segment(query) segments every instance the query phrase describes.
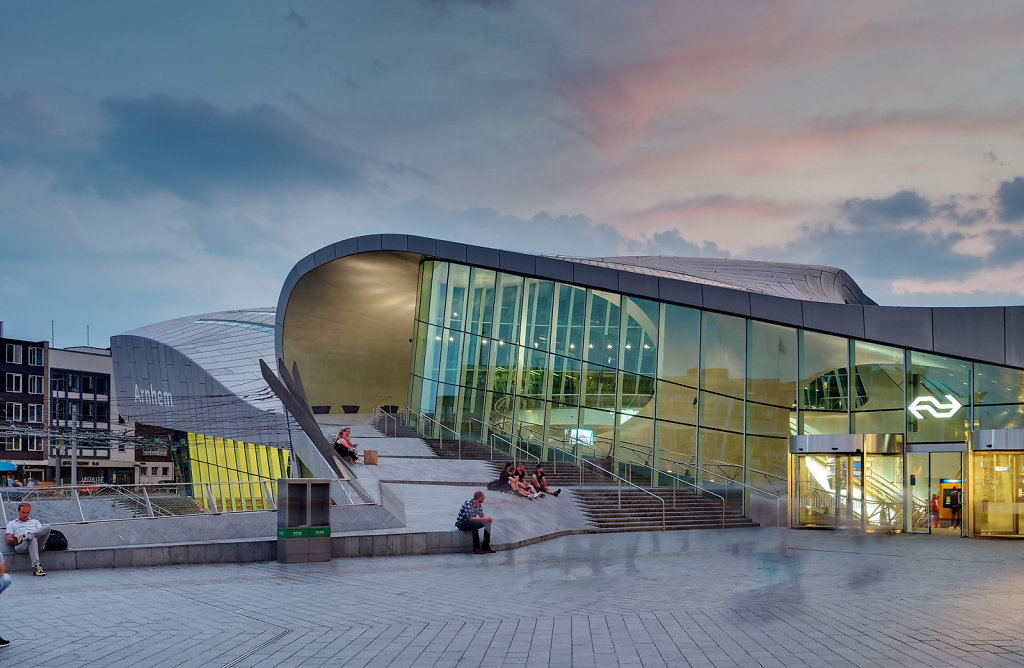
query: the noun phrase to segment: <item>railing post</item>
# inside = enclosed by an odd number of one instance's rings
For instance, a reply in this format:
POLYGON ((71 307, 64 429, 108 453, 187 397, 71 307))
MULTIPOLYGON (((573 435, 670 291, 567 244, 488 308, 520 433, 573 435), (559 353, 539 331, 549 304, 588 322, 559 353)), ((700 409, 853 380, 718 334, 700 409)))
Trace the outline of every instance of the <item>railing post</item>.
POLYGON ((81 504, 79 495, 78 495, 76 487, 72 486, 71 491, 73 497, 77 505, 82 522, 85 522, 84 512, 81 504))
POLYGON ((264 490, 271 510, 277 510, 276 501, 273 495, 270 485, 269 481, 263 481, 264 490))
POLYGON ((621 510, 621 496, 622 486, 621 488, 622 480, 620 476, 618 479, 618 509, 621 510))
POLYGON ((145 501, 146 508, 148 517, 153 518, 154 514, 150 498, 147 490, 145 486, 143 486, 142 489, 145 501))
POLYGON ((212 491, 212 487, 211 483, 206 482, 204 485, 207 497, 208 508, 211 513, 219 513, 212 491))

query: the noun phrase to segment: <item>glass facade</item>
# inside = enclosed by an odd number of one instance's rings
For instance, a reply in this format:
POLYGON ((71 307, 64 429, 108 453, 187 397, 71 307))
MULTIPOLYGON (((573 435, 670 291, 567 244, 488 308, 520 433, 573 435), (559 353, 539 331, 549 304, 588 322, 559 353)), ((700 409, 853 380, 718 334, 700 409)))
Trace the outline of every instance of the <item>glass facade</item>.
MULTIPOLYGON (((214 483, 211 488, 217 508, 222 512, 252 510, 262 510, 275 507, 267 497, 267 487, 262 481, 268 481, 270 494, 276 494, 277 478, 290 476, 289 451, 282 449, 193 433, 187 433, 190 483, 214 483)), ((196 484, 193 488, 194 499, 205 499, 205 490, 196 484)))
MULTIPOLYGON (((791 435, 838 434, 903 434, 907 443, 964 443, 970 428, 1024 428, 1024 371, 958 359, 545 280, 438 261, 422 262, 409 406, 415 413, 426 415, 469 438, 485 438, 490 431, 517 438, 542 456, 545 443, 624 466, 633 461, 673 471, 686 465, 781 494, 786 490, 788 439, 791 435)), ((886 458, 867 462, 876 487, 894 491, 904 486, 903 471, 886 458)), ((866 509, 879 529, 904 522, 898 503, 866 509)), ((823 464, 835 487, 837 477, 854 475, 823 464)))

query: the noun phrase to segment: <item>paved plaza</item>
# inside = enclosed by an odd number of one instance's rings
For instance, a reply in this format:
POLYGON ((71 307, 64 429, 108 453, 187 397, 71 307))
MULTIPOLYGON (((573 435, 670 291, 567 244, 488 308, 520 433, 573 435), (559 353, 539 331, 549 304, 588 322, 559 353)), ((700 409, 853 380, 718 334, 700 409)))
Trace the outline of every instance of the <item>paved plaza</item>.
POLYGON ((933 536, 871 536, 772 529, 569 536, 498 554, 336 559, 328 563, 293 565, 271 563, 53 572, 43 579, 20 573, 0 599, 0 634, 13 644, 0 652, 0 664, 31 666, 506 666, 1024 666, 1024 544, 933 536))

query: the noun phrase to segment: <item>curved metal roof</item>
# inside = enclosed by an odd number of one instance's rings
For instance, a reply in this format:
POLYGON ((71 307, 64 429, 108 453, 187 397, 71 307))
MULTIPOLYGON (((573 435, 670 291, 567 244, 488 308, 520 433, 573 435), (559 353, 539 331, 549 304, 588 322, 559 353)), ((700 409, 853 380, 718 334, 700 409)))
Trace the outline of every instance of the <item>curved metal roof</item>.
POLYGON ((215 312, 183 317, 149 325, 125 332, 120 336, 135 336, 150 339, 170 347, 187 357, 239 398, 261 410, 282 413, 281 403, 268 389, 259 368, 259 359, 274 360, 274 329, 275 309, 270 307, 215 312))
POLYGON ((690 258, 667 256, 622 256, 618 257, 586 258, 567 257, 562 259, 637 273, 657 276, 787 298, 839 304, 875 304, 843 269, 826 266, 712 258, 690 258))
POLYGON ((302 277, 320 266, 340 258, 365 253, 407 253, 626 294, 891 345, 1024 368, 1024 306, 978 307, 901 307, 876 305, 844 270, 829 267, 734 260, 648 257, 568 258, 516 252, 406 234, 374 234, 347 239, 322 247, 298 261, 286 278, 278 300, 275 348, 278 357, 283 356, 283 324, 291 295, 302 277))

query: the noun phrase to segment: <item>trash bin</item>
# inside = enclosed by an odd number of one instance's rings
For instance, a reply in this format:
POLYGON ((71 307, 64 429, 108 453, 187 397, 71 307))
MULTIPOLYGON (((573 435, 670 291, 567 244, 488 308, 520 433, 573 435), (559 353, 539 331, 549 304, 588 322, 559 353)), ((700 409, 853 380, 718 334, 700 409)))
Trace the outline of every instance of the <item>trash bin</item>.
POLYGON ((325 479, 280 478, 278 482, 278 534, 277 549, 278 561, 282 563, 300 563, 322 561, 329 561, 331 557, 330 500, 330 481, 325 479))

